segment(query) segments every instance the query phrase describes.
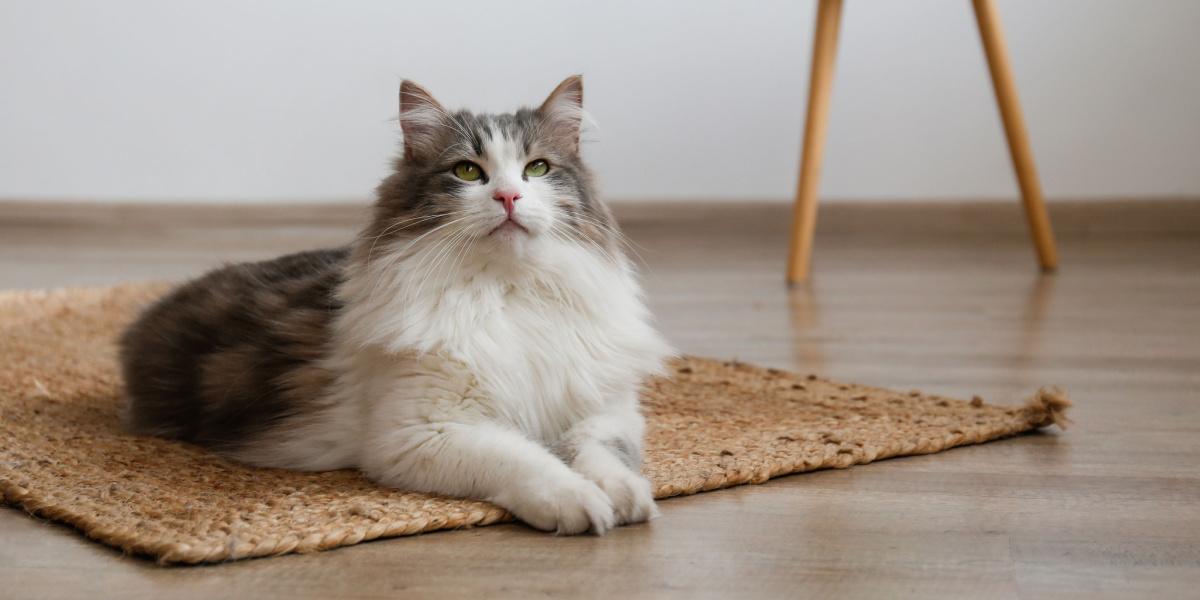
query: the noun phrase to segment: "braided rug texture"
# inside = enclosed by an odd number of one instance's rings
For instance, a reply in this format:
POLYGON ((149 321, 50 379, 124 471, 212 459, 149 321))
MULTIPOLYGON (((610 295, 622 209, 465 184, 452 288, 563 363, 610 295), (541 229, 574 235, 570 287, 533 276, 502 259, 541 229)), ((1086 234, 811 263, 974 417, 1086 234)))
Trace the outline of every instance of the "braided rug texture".
MULTIPOLYGON (((167 289, 160 283, 110 288, 0 293, 0 493, 5 501, 41 517, 70 524, 97 541, 165 563, 199 563, 330 549, 378 538, 494 523, 512 519, 504 510, 484 502, 397 491, 375 486, 354 472, 302 473, 244 467, 183 443, 124 434, 119 419, 123 391, 116 360, 115 339, 140 308, 167 289)), ((1054 390, 1041 390, 1024 407, 1002 407, 911 392, 897 392, 728 362, 686 356, 673 362, 674 377, 650 381, 643 396, 648 423, 645 471, 660 499, 767 480, 781 475, 826 468, 842 468, 889 457, 938 452, 955 446, 984 442, 1065 421, 1066 397, 1054 390)))

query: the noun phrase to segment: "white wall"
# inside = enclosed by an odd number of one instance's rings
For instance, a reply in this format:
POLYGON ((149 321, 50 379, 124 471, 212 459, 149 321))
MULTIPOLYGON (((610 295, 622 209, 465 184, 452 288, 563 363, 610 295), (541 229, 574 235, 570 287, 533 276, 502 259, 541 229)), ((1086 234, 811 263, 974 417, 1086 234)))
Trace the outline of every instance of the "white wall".
MULTIPOLYGON (((458 0, 454 2, 350 1, 108 0, 104 1, 4 0, 0 5, 0 198, 160 200, 320 200, 365 198, 383 173, 397 143, 395 96, 400 78, 411 76, 451 105, 497 110, 539 101, 566 73, 585 72, 587 105, 600 126, 587 150, 611 198, 788 198, 794 186, 815 4, 811 1, 530 1, 458 0)), ((1200 3, 1194 0, 999 0, 1046 193, 1052 198, 1200 195, 1200 3)), ((826 196, 864 198, 999 197, 1016 193, 968 0, 850 0, 845 10, 823 189, 826 196)))

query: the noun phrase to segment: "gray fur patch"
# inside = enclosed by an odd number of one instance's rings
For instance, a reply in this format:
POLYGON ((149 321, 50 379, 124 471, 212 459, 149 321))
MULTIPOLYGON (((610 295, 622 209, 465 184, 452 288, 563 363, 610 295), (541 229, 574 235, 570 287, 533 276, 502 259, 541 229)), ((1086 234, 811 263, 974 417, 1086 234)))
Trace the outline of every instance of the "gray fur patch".
POLYGON ((613 438, 603 441, 604 446, 616 455, 628 467, 636 471, 642 464, 642 455, 639 449, 637 448, 627 440, 620 438, 613 438))

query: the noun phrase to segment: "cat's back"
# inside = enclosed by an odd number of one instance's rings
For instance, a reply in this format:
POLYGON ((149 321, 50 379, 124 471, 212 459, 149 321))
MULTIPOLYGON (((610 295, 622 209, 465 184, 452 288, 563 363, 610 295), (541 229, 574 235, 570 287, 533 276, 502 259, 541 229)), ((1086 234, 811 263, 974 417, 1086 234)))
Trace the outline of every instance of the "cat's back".
POLYGON ((178 287, 149 308, 126 331, 120 340, 120 354, 128 401, 126 423, 135 432, 172 437, 232 451, 283 418, 295 413, 330 382, 331 376, 320 364, 329 346, 331 322, 341 308, 336 296, 349 252, 345 247, 292 254, 268 261, 228 265, 178 287))

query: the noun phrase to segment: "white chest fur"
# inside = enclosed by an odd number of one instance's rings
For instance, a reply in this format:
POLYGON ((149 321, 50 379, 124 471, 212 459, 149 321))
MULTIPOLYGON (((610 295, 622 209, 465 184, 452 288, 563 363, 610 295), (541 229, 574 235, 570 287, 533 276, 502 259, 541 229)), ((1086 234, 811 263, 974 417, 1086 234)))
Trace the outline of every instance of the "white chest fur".
MULTIPOLYGON (((572 424, 602 409, 609 402, 628 401, 646 375, 657 372, 669 348, 652 327, 630 268, 589 252, 565 247, 538 264, 509 264, 490 262, 461 265, 448 273, 419 273, 419 256, 401 262, 416 265, 408 273, 391 261, 390 273, 372 272, 369 266, 351 277, 343 291, 348 299, 346 314, 339 324, 340 344, 374 347, 396 356, 419 356, 416 372, 392 385, 457 377, 470 379, 440 384, 473 398, 462 407, 546 442, 552 440, 572 424), (436 369, 437 360, 451 361, 462 369, 436 369), (421 373, 421 365, 440 374, 421 373)), ((422 391, 414 389, 400 392, 404 396, 422 391)))

